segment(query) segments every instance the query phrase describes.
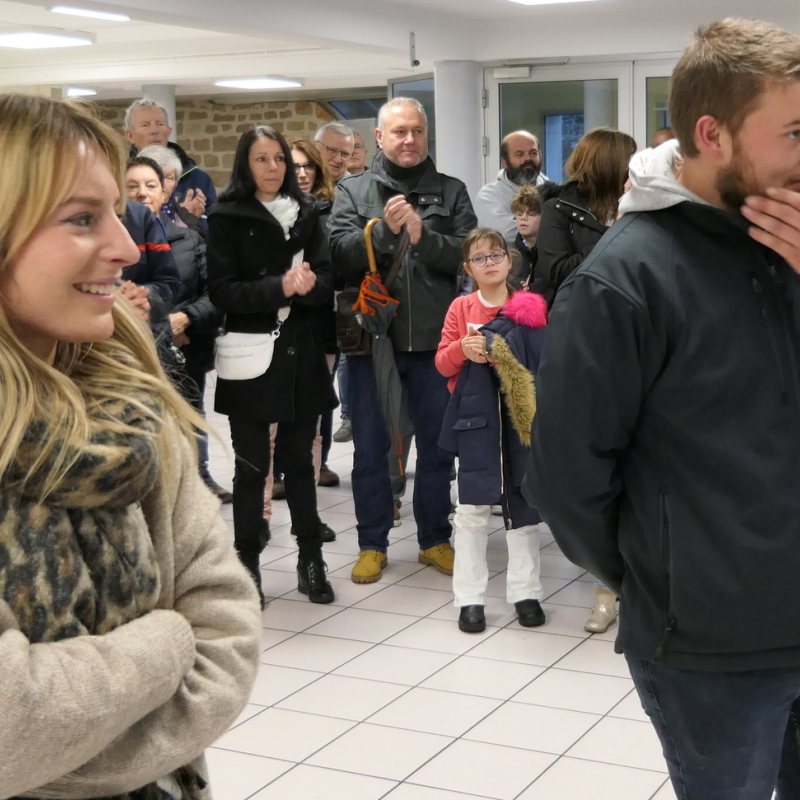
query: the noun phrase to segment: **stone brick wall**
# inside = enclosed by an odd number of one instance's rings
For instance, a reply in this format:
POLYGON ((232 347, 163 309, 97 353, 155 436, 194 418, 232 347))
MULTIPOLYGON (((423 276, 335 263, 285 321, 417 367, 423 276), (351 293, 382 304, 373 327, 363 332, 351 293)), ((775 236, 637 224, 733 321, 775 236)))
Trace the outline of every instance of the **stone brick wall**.
MULTIPOLYGON (((176 130, 177 142, 211 177, 216 187, 220 189, 226 185, 232 167, 236 145, 242 133, 256 123, 265 123, 271 125, 290 139, 298 137, 312 138, 319 127, 334 118, 327 110, 314 101, 288 101, 235 105, 211 103, 206 101, 178 101, 176 105, 176 130)), ((124 112, 130 102, 99 102, 102 118, 122 132, 124 112)))

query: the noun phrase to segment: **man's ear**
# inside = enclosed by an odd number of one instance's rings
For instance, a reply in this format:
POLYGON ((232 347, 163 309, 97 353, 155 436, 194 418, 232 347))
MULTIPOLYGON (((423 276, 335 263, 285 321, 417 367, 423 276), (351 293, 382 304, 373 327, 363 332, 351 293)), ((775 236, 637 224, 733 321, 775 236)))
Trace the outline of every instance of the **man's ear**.
POLYGON ((382 132, 380 128, 376 128, 375 131, 375 138, 378 146, 382 149, 382 132))
POLYGON ((704 115, 698 119, 695 128, 694 135, 695 145, 701 154, 715 158, 724 159, 729 156, 731 151, 732 139, 726 127, 719 122, 716 118, 710 115, 704 115))
POLYGON ((127 138, 132 142, 133 142, 133 137, 131 132, 127 130, 125 130, 124 133, 127 138))

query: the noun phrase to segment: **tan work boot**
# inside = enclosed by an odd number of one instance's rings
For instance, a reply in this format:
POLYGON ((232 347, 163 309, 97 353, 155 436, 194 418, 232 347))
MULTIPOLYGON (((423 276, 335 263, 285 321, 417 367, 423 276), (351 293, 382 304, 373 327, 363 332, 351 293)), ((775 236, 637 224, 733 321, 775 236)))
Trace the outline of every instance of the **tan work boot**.
POLYGON ((439 571, 444 574, 449 575, 453 575, 454 559, 455 553, 452 547, 449 543, 444 543, 428 549, 420 551, 418 559, 419 563, 433 566, 439 571))
POLYGON ((353 568, 351 576, 353 582, 358 583, 370 583, 375 582, 380 579, 383 569, 388 565, 388 558, 386 554, 375 550, 361 550, 359 554, 358 560, 353 568))
POLYGON ((616 604, 616 596, 613 591, 606 588, 600 588, 596 587, 595 592, 597 598, 590 617, 584 627, 586 631, 600 633, 607 631, 610 626, 615 623, 617 619, 616 604))

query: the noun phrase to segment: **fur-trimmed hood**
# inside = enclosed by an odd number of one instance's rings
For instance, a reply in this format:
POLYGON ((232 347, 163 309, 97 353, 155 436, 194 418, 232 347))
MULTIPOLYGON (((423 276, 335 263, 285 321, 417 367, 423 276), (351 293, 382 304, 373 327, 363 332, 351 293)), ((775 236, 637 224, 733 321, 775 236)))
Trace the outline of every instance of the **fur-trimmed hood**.
POLYGON ((482 329, 487 339, 487 350, 491 355, 514 429, 525 447, 530 446, 531 427, 536 408, 534 376, 525 363, 518 360, 519 353, 503 337, 510 335, 509 321, 519 326, 532 329, 542 328, 547 323, 547 305, 543 296, 523 290, 514 293, 504 305, 498 317, 482 329))

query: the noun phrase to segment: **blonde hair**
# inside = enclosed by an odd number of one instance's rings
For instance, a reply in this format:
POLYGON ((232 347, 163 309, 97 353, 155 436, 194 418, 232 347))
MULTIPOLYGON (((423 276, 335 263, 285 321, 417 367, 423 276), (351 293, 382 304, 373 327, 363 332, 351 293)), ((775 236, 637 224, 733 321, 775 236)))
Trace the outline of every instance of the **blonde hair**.
POLYGON ((627 134, 606 128, 595 128, 586 133, 578 143, 565 165, 565 171, 569 176, 571 181, 577 182, 578 193, 586 200, 589 210, 603 226, 608 224, 608 220, 616 217, 620 199, 624 193, 624 184, 627 179, 629 163, 637 148, 635 140, 627 134))
POLYGON ((694 40, 686 49, 672 75, 670 90, 669 110, 672 127, 685 157, 695 157, 700 154, 695 142, 695 130, 698 120, 705 115, 710 115, 727 128, 732 136, 736 135, 747 117, 756 107, 769 81, 787 82, 800 80, 800 36, 766 22, 727 18, 698 29, 694 40))
MULTIPOLYGON (((178 426, 191 442, 195 444, 194 427, 208 427, 175 390, 160 365, 150 331, 128 302, 118 298, 113 308, 114 332, 106 341, 90 343, 59 343, 52 367, 33 354, 15 335, 0 304, 0 479, 6 475, 28 430, 35 424, 40 445, 38 456, 27 472, 29 477, 48 464, 40 500, 44 500, 63 480, 91 436, 92 414, 104 401, 119 400, 135 406, 153 419, 155 413, 141 398, 148 394, 178 426)), ((0 96, 0 273, 6 270, 39 227, 68 199, 79 177, 86 146, 97 148, 106 155, 120 191, 120 213, 124 208, 124 184, 127 149, 116 133, 94 116, 88 105, 13 94, 0 96)), ((157 436, 162 475, 170 476, 163 466, 168 449, 168 425, 157 436)), ((133 431, 125 423, 110 420, 107 427, 125 433, 133 431)))

